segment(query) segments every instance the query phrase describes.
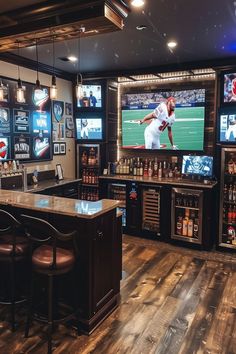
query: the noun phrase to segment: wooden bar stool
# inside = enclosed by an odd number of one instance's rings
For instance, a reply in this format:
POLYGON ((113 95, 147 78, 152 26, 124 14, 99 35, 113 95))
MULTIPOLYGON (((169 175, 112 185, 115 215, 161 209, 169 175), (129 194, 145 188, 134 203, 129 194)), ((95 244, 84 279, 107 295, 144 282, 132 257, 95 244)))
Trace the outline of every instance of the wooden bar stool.
POLYGON ((75 267, 77 254, 77 250, 75 236, 77 232, 75 231, 66 234, 59 231, 52 225, 48 222, 42 219, 26 215, 21 215, 26 234, 30 241, 31 246, 32 272, 31 284, 29 294, 28 303, 27 320, 25 330, 25 337, 28 337, 30 323, 33 316, 33 311, 34 275, 36 273, 47 276, 48 280, 48 308, 47 319, 42 317, 40 318, 35 316, 33 318, 43 322, 47 322, 48 326, 48 353, 52 353, 52 336, 54 323, 60 323, 75 317, 77 308, 68 315, 58 319, 53 318, 53 306, 55 309, 55 301, 59 295, 55 293, 54 281, 54 277, 66 274, 72 271, 75 267), (72 241, 73 247, 70 249, 62 248, 60 244, 68 241, 72 241))
MULTIPOLYGON (((13 332, 15 329, 15 304, 21 303, 27 299, 25 297, 18 299, 16 297, 16 264, 18 267, 19 261, 27 261, 27 257, 29 249, 29 244, 27 239, 21 229, 22 225, 15 217, 8 212, 0 208, 0 264, 5 264, 8 268, 10 265, 10 272, 9 276, 10 284, 10 299, 6 299, 0 300, 0 304, 5 304, 11 306, 11 325, 13 332)), ((3 275, 0 274, 1 278, 3 275)))

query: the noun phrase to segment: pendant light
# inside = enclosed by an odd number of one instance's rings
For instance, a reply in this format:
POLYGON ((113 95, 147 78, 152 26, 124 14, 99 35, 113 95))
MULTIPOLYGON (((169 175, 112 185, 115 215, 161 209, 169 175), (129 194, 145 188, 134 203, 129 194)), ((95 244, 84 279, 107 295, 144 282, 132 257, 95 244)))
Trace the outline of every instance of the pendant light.
POLYGON ((34 90, 35 92, 35 90, 39 90, 41 89, 41 85, 39 79, 39 67, 38 52, 38 41, 36 38, 36 53, 37 69, 36 84, 34 90))
POLYGON ((79 71, 80 67, 81 56, 80 47, 80 39, 81 33, 85 31, 85 27, 81 27, 80 30, 78 38, 78 53, 77 70, 76 88, 76 96, 77 100, 81 99, 81 98, 83 95, 82 79, 82 75, 79 71))
MULTIPOLYGON (((20 68, 18 64, 18 77, 16 93, 16 101, 19 103, 25 103, 25 94, 24 89, 22 85, 22 82, 20 78, 20 68)), ((18 56, 19 58, 20 43, 19 41, 18 44, 18 56)))
POLYGON ((3 101, 4 99, 4 86, 1 78, 0 83, 0 101, 3 101))
POLYGON ((57 98, 57 88, 56 84, 55 67, 55 38, 53 34, 53 54, 52 52, 53 56, 53 68, 52 83, 50 89, 50 96, 51 100, 56 100, 57 98))

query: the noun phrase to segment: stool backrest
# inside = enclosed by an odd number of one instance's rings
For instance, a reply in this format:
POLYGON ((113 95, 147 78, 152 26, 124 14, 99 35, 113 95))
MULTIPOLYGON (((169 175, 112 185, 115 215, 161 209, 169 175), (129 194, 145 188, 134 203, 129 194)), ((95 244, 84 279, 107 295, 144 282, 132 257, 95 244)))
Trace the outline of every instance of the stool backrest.
POLYGON ((35 217, 23 214, 21 214, 22 222, 25 229, 26 236, 33 242, 41 243, 50 243, 53 248, 53 261, 52 268, 56 263, 56 253, 57 241, 73 241, 74 249, 77 254, 77 248, 75 238, 74 236, 77 234, 77 231, 73 231, 69 233, 62 233, 58 230, 51 224, 45 220, 35 217))
POLYGON ((13 232, 18 228, 22 225, 21 224, 13 215, 6 211, 2 209, 0 209, 0 234, 7 234, 13 232))

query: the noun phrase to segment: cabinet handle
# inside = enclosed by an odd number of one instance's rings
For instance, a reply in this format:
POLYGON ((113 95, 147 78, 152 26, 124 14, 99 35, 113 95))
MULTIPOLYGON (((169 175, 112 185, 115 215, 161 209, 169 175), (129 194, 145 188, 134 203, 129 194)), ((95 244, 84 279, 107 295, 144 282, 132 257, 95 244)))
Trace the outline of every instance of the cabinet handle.
POLYGON ((100 239, 104 238, 103 237, 103 232, 101 231, 97 231, 97 234, 100 239))

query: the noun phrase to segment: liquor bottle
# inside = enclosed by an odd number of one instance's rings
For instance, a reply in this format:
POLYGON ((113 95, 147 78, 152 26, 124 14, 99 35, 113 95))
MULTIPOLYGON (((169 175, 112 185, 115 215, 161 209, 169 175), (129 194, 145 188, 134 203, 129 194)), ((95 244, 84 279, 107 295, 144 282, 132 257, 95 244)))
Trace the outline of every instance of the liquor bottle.
POLYGON ((236 174, 236 162, 234 160, 234 174, 236 174))
POLYGON ((232 194, 232 198, 233 202, 236 202, 236 184, 234 184, 232 194))
POLYGON ((182 216, 178 216, 177 218, 176 229, 176 234, 178 235, 182 235, 183 219, 183 217, 182 216))
POLYGON ((131 175, 133 175, 133 158, 130 159, 129 173, 131 175))
POLYGON ((232 158, 232 156, 231 156, 228 162, 228 172, 229 174, 233 174, 234 172, 234 162, 232 158))
POLYGON ((235 224, 236 222, 236 207, 234 206, 233 205, 232 212, 232 223, 235 224))
POLYGON ((151 177, 152 177, 153 173, 152 165, 152 161, 150 159, 149 163, 148 172, 148 176, 151 177))
POLYGON ((140 176, 140 161, 138 156, 137 161, 137 176, 140 176))
POLYGON ((225 183, 223 191, 224 201, 227 201, 228 199, 228 189, 226 184, 225 183))
POLYGON ((140 169, 139 173, 141 173, 138 175, 143 176, 143 171, 144 173, 143 168, 143 163, 141 160, 140 165, 140 169))
POLYGON ((158 177, 158 167, 157 158, 155 158, 154 162, 153 177, 156 178, 158 177))
POLYGON ((165 160, 163 163, 163 174, 164 178, 168 178, 168 173, 167 164, 165 160))
POLYGON ((229 186, 228 195, 228 201, 230 201, 230 203, 233 199, 233 192, 232 185, 229 186))
POLYGON ((135 159, 134 164, 133 171, 133 175, 136 176, 137 174, 137 163, 135 159))
POLYGON ((158 171, 158 178, 162 178, 162 164, 160 161, 158 171))
POLYGON ((188 218, 186 217, 184 217, 183 221, 182 234, 183 236, 187 236, 188 234, 188 218))
POLYGON ((144 166, 143 176, 146 177, 148 176, 148 161, 146 157, 145 161, 144 166))
POLYGON ((82 172, 82 182, 85 183, 85 169, 83 169, 82 172))
POLYGON ((173 178, 173 172, 171 164, 169 162, 168 166, 169 164, 168 169, 169 171, 168 176, 169 178, 173 178))
POLYGON ((190 218, 188 221, 188 227, 187 236, 189 237, 193 237, 193 220, 190 218))
POLYGON ((86 165, 88 163, 87 158, 87 152, 84 150, 82 154, 82 156, 81 161, 82 165, 86 165))
POLYGON ((194 219, 193 230, 193 236, 194 238, 198 238, 199 226, 199 219, 197 218, 194 219))

